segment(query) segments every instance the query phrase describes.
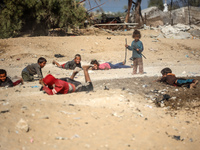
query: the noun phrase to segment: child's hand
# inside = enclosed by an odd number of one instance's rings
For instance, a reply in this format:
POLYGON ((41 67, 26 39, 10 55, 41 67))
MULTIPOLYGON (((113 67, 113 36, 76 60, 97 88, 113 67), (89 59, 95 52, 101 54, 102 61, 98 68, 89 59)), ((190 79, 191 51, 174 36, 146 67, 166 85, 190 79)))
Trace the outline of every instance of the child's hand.
POLYGON ((128 46, 126 43, 125 45, 126 49, 128 46))
POLYGON ((45 85, 42 79, 40 79, 39 82, 41 85, 45 86, 45 85))
POLYGON ((135 49, 138 51, 139 51, 139 49, 135 49))

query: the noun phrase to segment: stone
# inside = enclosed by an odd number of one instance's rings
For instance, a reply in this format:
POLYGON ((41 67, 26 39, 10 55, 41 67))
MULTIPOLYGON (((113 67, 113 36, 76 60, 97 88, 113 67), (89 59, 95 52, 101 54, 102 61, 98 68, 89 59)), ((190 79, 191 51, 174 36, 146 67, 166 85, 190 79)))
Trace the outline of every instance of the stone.
POLYGON ((69 138, 65 137, 57 137, 54 139, 59 140, 67 140, 69 138))
POLYGON ((10 111, 9 109, 4 109, 0 111, 0 113, 6 113, 10 111))
POLYGON ((195 30, 191 30, 190 32, 192 36, 200 38, 200 30, 198 29, 193 29, 195 30))
POLYGON ((41 117, 41 119, 49 119, 49 117, 48 116, 45 116, 41 117))
POLYGON ((144 88, 145 88, 148 86, 146 85, 141 86, 144 88))
POLYGON ((21 118, 19 122, 18 122, 16 126, 17 128, 22 130, 23 131, 28 132, 29 130, 29 126, 27 122, 21 118))

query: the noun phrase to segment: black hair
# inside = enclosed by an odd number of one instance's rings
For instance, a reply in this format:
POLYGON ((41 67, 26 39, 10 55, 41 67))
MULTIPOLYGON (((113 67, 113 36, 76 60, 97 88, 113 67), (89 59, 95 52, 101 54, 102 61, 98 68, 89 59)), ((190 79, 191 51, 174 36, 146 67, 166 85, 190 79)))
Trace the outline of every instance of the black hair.
POLYGON ((44 62, 48 62, 47 61, 45 58, 41 57, 38 59, 38 62, 39 64, 44 62))
POLYGON ((161 70, 161 74, 164 75, 170 73, 172 73, 172 70, 169 68, 165 68, 161 70))
POLYGON ((141 38, 141 34, 140 31, 136 30, 135 29, 132 36, 134 39, 134 37, 139 35, 139 38, 141 38))
POLYGON ((6 70, 2 69, 0 69, 0 74, 5 74, 7 77, 7 74, 6 70))
POLYGON ((99 67, 99 64, 97 60, 95 59, 93 59, 90 64, 97 64, 99 67))
POLYGON ((80 57, 81 59, 81 55, 80 54, 76 54, 74 58, 75 59, 77 58, 75 57, 80 57))

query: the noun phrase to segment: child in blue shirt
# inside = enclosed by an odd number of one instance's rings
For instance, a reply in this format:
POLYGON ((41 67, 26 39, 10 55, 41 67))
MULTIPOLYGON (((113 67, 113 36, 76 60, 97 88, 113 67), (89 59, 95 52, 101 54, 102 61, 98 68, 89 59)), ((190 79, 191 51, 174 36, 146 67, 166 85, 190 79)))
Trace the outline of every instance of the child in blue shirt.
POLYGON ((128 48, 128 50, 132 51, 132 58, 131 58, 133 61, 133 75, 136 74, 137 74, 137 68, 139 65, 139 73, 142 74, 143 74, 143 67, 142 52, 144 48, 143 49, 143 44, 139 39, 141 38, 141 34, 140 31, 136 30, 133 33, 132 37, 134 38, 134 42, 133 40, 131 46, 127 45, 124 46, 128 48))

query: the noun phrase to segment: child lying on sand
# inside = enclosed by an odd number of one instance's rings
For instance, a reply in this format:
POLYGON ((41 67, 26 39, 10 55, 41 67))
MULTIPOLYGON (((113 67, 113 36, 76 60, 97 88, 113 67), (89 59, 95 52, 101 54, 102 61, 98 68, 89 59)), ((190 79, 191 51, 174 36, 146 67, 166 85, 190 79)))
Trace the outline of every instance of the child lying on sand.
POLYGON ((81 62, 80 64, 81 59, 81 55, 78 54, 77 53, 72 61, 68 61, 67 63, 61 65, 57 62, 56 62, 54 59, 52 63, 55 64, 60 68, 69 69, 73 70, 77 67, 81 68, 81 62))
POLYGON ((75 71, 74 71, 71 77, 69 78, 56 79, 55 77, 50 74, 46 76, 46 77, 40 80, 40 85, 41 83, 43 87, 42 90, 45 91, 48 95, 61 94, 65 94, 75 92, 88 91, 92 91, 93 89, 93 85, 90 78, 88 71, 88 69, 92 66, 83 66, 83 69, 85 77, 86 85, 83 85, 79 82, 74 80, 75 75, 79 72, 75 71))
POLYGON ((4 69, 0 69, 0 87, 12 87, 17 85, 21 83, 22 84, 23 84, 23 80, 22 79, 15 81, 17 82, 12 82, 10 78, 8 76, 7 78, 7 73, 4 69))
POLYGON ((159 79, 157 81, 166 83, 170 85, 179 86, 186 86, 186 87, 191 89, 195 88, 198 83, 198 80, 190 79, 177 78, 175 75, 176 74, 172 74, 172 70, 169 68, 165 68, 161 70, 162 77, 159 79))
POLYGON ((127 68, 132 68, 130 66, 124 65, 124 63, 123 62, 115 64, 109 63, 110 62, 99 64, 97 60, 92 60, 90 64, 94 65, 92 68, 92 70, 107 70, 112 69, 127 68))

